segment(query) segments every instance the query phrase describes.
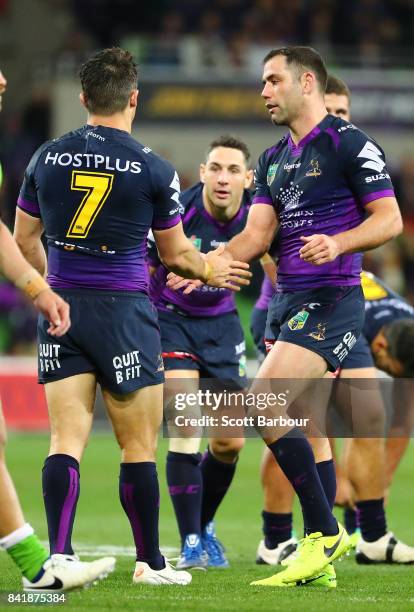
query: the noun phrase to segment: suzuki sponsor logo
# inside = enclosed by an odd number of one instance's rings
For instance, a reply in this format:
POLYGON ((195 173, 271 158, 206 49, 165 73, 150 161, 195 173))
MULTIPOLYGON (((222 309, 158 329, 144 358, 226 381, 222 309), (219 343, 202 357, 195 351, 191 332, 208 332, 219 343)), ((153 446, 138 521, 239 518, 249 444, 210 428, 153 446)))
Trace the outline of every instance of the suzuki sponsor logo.
POLYGON ((387 173, 379 173, 379 174, 367 177, 365 177, 365 182, 367 183, 371 183, 373 182, 387 179, 390 180, 390 175, 387 173))
POLYGON ((382 157, 382 153, 380 149, 371 141, 367 141, 363 148, 360 152, 357 157, 368 160, 361 167, 371 169, 379 173, 381 173, 385 165, 385 162, 382 157))

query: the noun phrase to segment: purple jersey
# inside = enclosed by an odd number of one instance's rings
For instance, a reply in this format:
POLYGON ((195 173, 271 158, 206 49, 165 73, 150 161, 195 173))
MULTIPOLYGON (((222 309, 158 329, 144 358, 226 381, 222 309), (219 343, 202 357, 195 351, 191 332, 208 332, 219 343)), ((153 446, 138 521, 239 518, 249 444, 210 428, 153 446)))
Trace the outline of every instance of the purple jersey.
POLYGON ((334 235, 351 229, 359 225, 365 217, 364 205, 381 198, 394 195, 392 183, 385 164, 384 154, 381 148, 363 132, 340 118, 329 115, 295 146, 289 134, 285 135, 277 145, 264 152, 259 159, 255 176, 256 190, 253 204, 265 204, 274 206, 279 222, 277 253, 273 253, 278 259, 277 291, 298 291, 323 286, 345 286, 358 285, 360 280, 362 253, 340 255, 335 261, 317 266, 300 259, 299 252, 304 244, 299 237, 317 234, 334 235))
MULTIPOLYGON (((149 243, 148 254, 149 264, 157 268, 150 279, 150 296, 159 310, 175 310, 184 314, 196 317, 207 317, 234 311, 236 310, 234 293, 228 289, 212 287, 204 285, 185 296, 182 291, 174 291, 167 288, 165 282, 168 271, 159 261, 155 242, 150 238, 149 243)), ((250 200, 250 196, 246 190, 242 204, 237 214, 228 223, 222 223, 218 221, 208 213, 204 206, 202 196, 203 185, 199 183, 181 194, 181 200, 183 205, 182 220, 185 234, 193 243, 200 252, 206 253, 227 242, 237 234, 242 231, 246 223, 250 200)))
POLYGON ((275 288, 273 286, 271 281, 267 275, 265 274, 262 282, 260 294, 256 302, 254 307, 263 310, 267 310, 270 302, 275 292, 275 288))
POLYGON ((27 168, 17 205, 25 212, 42 220, 48 244, 48 281, 53 288, 84 288, 148 292, 148 275, 145 257, 147 236, 150 229, 166 229, 179 223, 179 179, 172 165, 132 138, 126 131, 100 126, 86 126, 48 142, 37 150, 27 168))

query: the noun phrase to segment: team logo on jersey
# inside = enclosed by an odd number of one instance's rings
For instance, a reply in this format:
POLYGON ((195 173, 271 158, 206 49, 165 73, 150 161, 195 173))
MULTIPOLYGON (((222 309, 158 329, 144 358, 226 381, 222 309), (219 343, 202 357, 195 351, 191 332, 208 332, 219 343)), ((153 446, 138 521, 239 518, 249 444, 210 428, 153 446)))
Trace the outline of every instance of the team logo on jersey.
POLYGON ((375 170, 376 172, 381 173, 385 165, 385 162, 382 158, 382 151, 371 142, 367 141, 357 157, 369 160, 362 165, 363 169, 364 168, 375 170))
POLYGON ((267 185, 270 186, 273 182, 277 172, 279 165, 278 163, 274 164, 271 164, 268 169, 267 174, 267 185))
POLYGON ((190 237, 191 242, 192 242, 196 249, 200 251, 202 242, 202 239, 197 237, 197 236, 194 235, 190 237))
POLYGON ((307 335, 317 341, 320 341, 325 340, 326 325, 322 323, 318 323, 316 329, 307 335))
POLYGON ((301 311, 300 311, 293 317, 288 321, 288 326, 290 330, 295 331, 303 329, 309 316, 309 312, 303 310, 301 311))
POLYGON ((319 163, 317 159, 311 159, 310 164, 311 168, 306 174, 307 177, 316 177, 321 175, 322 171, 320 170, 319 163))

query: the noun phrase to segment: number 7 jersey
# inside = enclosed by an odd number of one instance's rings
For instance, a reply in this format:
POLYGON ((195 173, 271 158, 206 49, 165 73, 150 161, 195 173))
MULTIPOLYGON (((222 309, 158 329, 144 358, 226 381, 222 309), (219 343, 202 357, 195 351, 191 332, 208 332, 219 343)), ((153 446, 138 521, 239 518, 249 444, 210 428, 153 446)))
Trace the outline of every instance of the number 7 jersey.
POLYGON ((172 165, 138 142, 125 131, 107 127, 86 125, 59 138, 47 142, 36 151, 27 167, 17 206, 29 215, 41 218, 45 231, 48 248, 48 282, 54 288, 86 288, 110 290, 148 291, 148 277, 145 259, 147 234, 151 228, 157 230, 166 229, 180 223, 179 202, 180 187, 178 176, 172 165))

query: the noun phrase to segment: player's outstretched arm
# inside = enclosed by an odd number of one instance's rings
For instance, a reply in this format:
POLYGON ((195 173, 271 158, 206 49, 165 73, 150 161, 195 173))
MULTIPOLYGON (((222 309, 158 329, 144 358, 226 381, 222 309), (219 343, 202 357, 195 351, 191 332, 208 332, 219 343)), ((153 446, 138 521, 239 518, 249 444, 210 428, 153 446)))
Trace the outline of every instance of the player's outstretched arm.
POLYGON ((235 290, 239 290, 239 286, 249 284, 250 273, 248 264, 228 258, 220 256, 219 249, 206 256, 200 254, 189 239, 185 236, 181 222, 171 228, 163 230, 154 230, 154 235, 160 257, 164 265, 175 274, 186 279, 197 279, 212 286, 235 290))
MULTIPOLYGON (((212 259, 218 255, 222 260, 226 260, 230 263, 233 259, 238 261, 232 262, 238 265, 239 269, 244 265, 240 262, 246 262, 259 257, 266 253, 269 248, 277 227, 277 218, 274 210, 272 206, 259 204, 251 206, 248 217, 245 229, 231 240, 224 249, 223 247, 210 252, 206 255, 207 262, 212 262, 212 259)), ((174 274, 169 274, 167 278, 167 286, 174 290, 185 288, 183 293, 188 294, 201 284, 199 281, 189 281, 185 275, 174 274)), ((240 284, 249 284, 235 280, 226 286, 233 290, 240 290, 234 282, 240 284)), ((236 279, 238 272, 235 270, 236 279)))
POLYGON ((381 245, 400 234, 403 228, 402 219, 396 199, 392 197, 385 197, 371 202, 365 206, 369 216, 360 225, 352 229, 333 236, 321 234, 300 237, 304 244, 300 251, 300 258, 315 265, 321 265, 335 260, 339 255, 373 249, 381 245))
POLYGON ((262 204, 253 204, 250 208, 246 224, 244 230, 233 238, 227 245, 224 252, 226 257, 240 261, 248 262, 263 256, 269 249, 277 228, 278 223, 276 214, 273 206, 262 204))
POLYGON ((26 261, 7 227, 0 220, 0 270, 4 275, 8 279, 24 292, 27 296, 31 298, 35 307, 51 324, 48 331, 52 336, 61 336, 70 328, 69 306, 63 299, 52 291, 48 284, 40 274, 26 261))

